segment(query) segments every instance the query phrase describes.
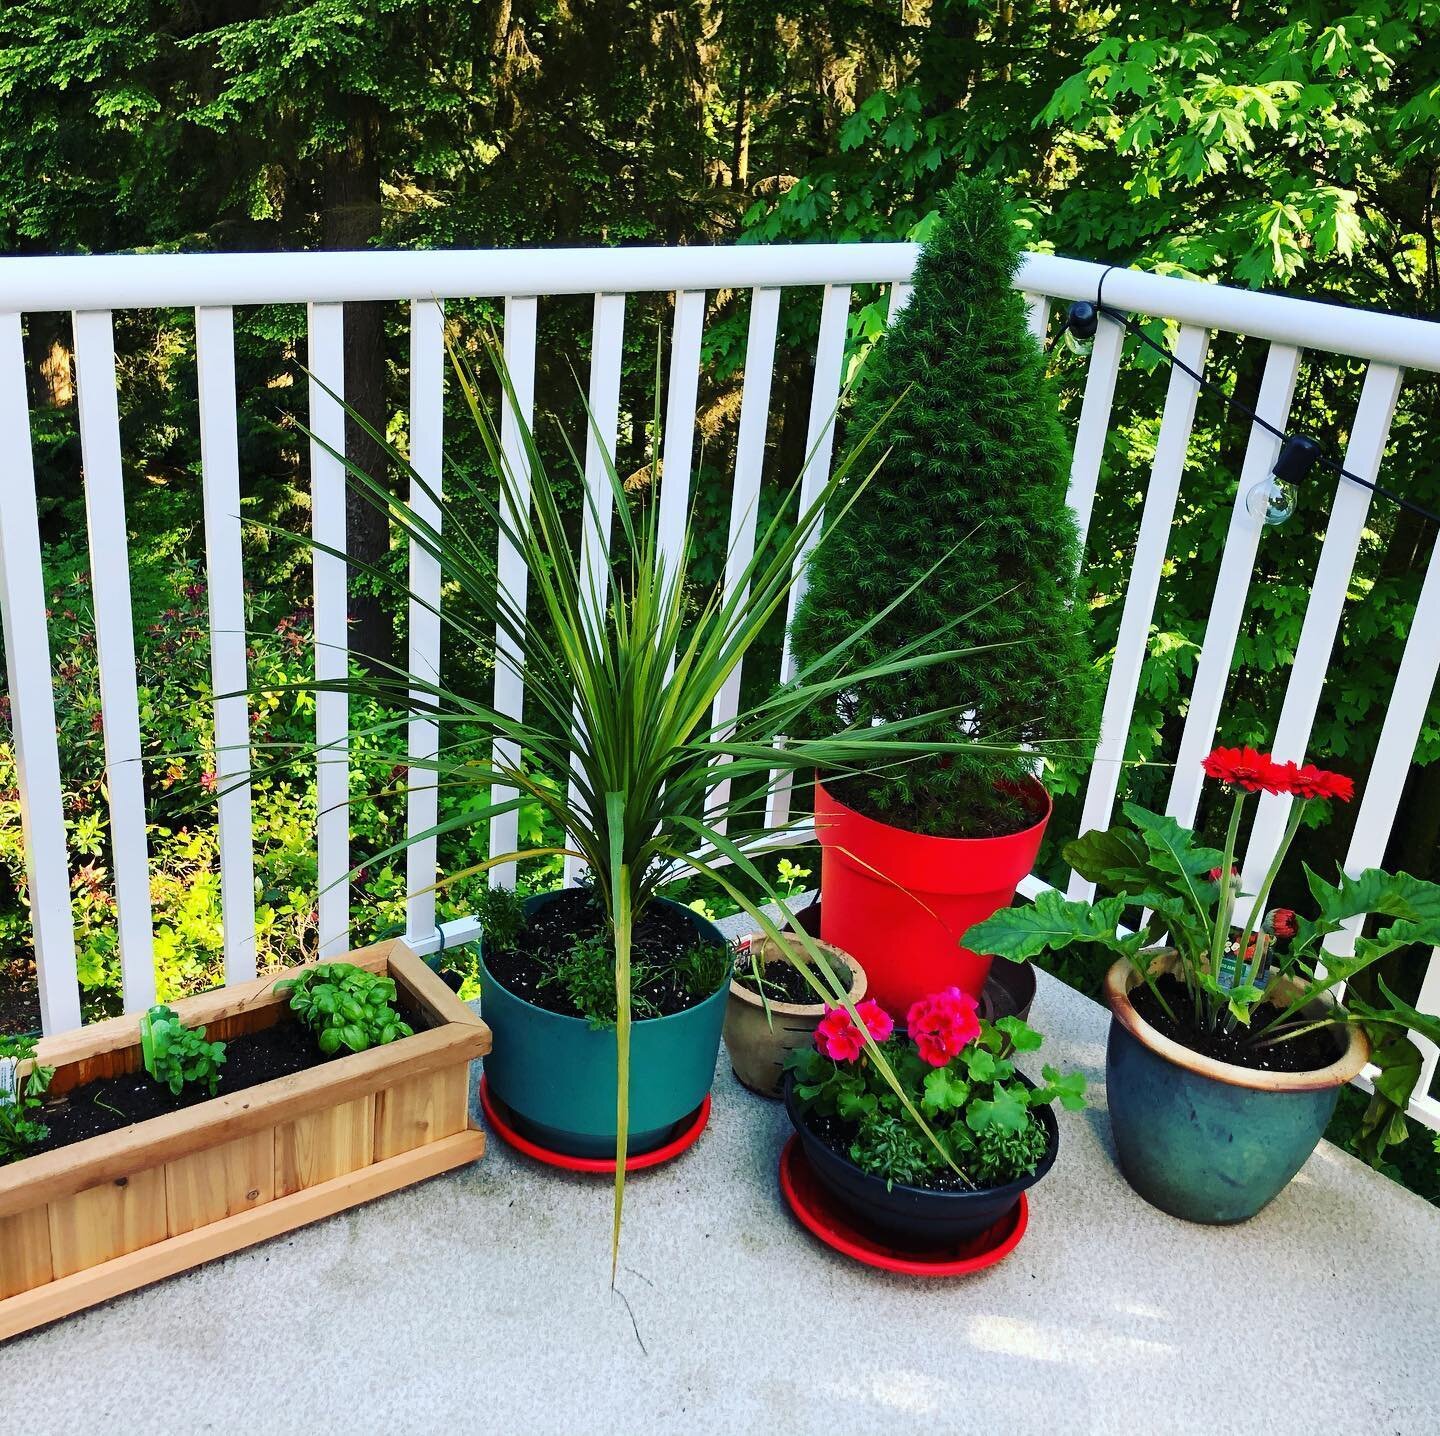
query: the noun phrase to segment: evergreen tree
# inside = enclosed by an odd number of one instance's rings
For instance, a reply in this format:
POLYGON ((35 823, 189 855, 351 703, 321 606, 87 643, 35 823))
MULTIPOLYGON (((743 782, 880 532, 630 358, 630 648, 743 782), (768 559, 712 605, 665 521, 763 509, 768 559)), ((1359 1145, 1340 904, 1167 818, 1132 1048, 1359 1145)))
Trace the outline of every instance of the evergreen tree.
MULTIPOLYGON (((1085 751, 1094 738, 1097 684, 1082 614, 1074 608, 1078 537, 1066 500, 1069 454, 1040 348, 1027 328, 1023 297, 1011 286, 1019 261, 1019 238, 1000 185, 981 179, 963 179, 947 195, 941 218, 918 263, 911 302, 877 348, 851 423, 859 433, 880 422, 889 453, 877 475, 812 558, 809 587, 794 624, 794 645, 802 663, 824 653, 950 553, 937 571, 851 651, 857 667, 970 610, 946 646, 981 650, 855 690, 836 715, 836 723, 899 719, 953 707, 953 724, 982 743, 1064 743, 1063 752, 1085 751)), ((1013 831, 1028 822, 1022 805, 995 780, 1021 778, 1030 764, 1025 758, 979 753, 962 761, 920 761, 845 779, 840 792, 848 803, 884 821, 939 837, 1013 831)))

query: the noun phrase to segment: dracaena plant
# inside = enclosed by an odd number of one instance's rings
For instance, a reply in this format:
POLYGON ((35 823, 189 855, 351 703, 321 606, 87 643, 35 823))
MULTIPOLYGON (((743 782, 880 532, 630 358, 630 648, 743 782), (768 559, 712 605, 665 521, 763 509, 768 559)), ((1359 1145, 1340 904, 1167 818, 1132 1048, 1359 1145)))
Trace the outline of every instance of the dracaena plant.
MULTIPOLYGON (((381 435, 369 429, 396 469, 439 510, 438 523, 396 497, 389 484, 345 461, 353 489, 387 511, 398 533, 436 561, 448 595, 438 619, 472 651, 494 649, 495 663, 522 676, 526 701, 519 717, 444 681, 381 667, 306 689, 340 691, 437 722, 447 736, 436 759, 415 763, 404 751, 384 752, 385 734, 403 734, 405 718, 365 730, 385 761, 419 767, 468 798, 458 813, 370 858, 380 862, 423 838, 477 827, 534 802, 566 837, 564 846, 525 847, 445 875, 439 887, 518 860, 568 853, 584 862, 612 934, 618 1081, 612 1265, 617 1260, 628 1127, 631 944, 635 924, 668 880, 688 872, 709 879, 778 942, 782 925, 765 908, 783 898, 755 858, 785 833, 766 820, 768 791, 816 768, 843 771, 978 745, 917 740, 916 729, 946 717, 932 712, 787 742, 807 708, 829 704, 852 685, 963 658, 966 612, 880 656, 856 660, 856 645, 914 590, 915 584, 725 724, 713 721, 715 700, 766 627, 785 611, 806 551, 833 531, 879 467, 877 420, 804 505, 798 476, 773 517, 759 525, 752 557, 729 594, 699 589, 688 572, 689 525, 662 546, 657 501, 628 493, 595 432, 617 517, 608 597, 580 565, 549 469, 520 410, 498 344, 483 342, 523 451, 523 473, 501 445, 497 417, 481 398, 472 364, 451 338, 451 364, 488 458, 488 472, 448 469, 443 494, 435 491, 381 435), (527 566, 532 597, 528 616, 498 586, 490 563, 499 531, 527 566)), ((801 969, 821 997, 843 1006, 850 1000, 821 962, 812 938, 789 923, 816 967, 801 969)), ((437 611, 388 572, 349 561, 383 589, 437 611)), ((871 1058, 924 1132, 929 1130, 877 1048, 871 1058)), ((593 497, 581 482, 589 518, 599 523, 593 497)), ((658 362, 653 432, 660 426, 658 362)))
POLYGON ((1276 759, 1255 749, 1217 749, 1203 761, 1207 776, 1222 783, 1233 799, 1223 850, 1205 846, 1173 818, 1126 803, 1127 823, 1088 833, 1064 846, 1064 858, 1078 873, 1112 895, 1090 903, 1043 890, 1032 905, 1005 910, 968 930, 965 944, 1016 961, 1081 943, 1105 947, 1128 960, 1172 1023, 1198 1037, 1224 1030, 1242 1050, 1258 1053, 1316 1032, 1356 1024, 1365 1030, 1377 1069, 1373 1098, 1362 1125, 1362 1150, 1377 1164, 1386 1145, 1405 1137, 1404 1111, 1420 1073, 1421 1056, 1408 1033, 1440 1042, 1440 1020, 1409 1005, 1377 973, 1374 1000, 1342 987, 1391 952, 1408 948, 1425 957, 1440 940, 1440 887, 1423 879, 1371 869, 1330 882, 1303 866, 1315 910, 1310 917, 1285 908, 1266 909, 1270 894, 1308 809, 1314 804, 1353 798, 1353 782, 1345 775, 1276 759), (1257 892, 1244 897, 1233 857, 1248 798, 1263 791, 1293 799, 1286 827, 1257 892), (1154 947, 1161 941, 1174 950, 1182 997, 1168 1001, 1157 984, 1154 947), (1373 914, 1373 931, 1329 943, 1373 914))

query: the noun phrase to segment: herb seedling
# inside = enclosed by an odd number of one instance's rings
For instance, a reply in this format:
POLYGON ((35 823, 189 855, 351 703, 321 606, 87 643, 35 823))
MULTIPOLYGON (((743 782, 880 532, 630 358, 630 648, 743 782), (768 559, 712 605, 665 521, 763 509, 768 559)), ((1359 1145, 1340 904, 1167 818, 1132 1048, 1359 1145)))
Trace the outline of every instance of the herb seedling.
POLYGON ((27 1077, 21 1081, 18 1073, 19 1059, 12 1057, 0 1058, 0 1165, 17 1161, 29 1155, 31 1149, 48 1135, 48 1128, 31 1114, 39 1109, 54 1072, 53 1068, 33 1065, 27 1077))
POLYGON ((212 1097, 216 1094, 219 1082, 219 1070, 225 1061, 225 1042, 206 1041, 206 1028, 187 1028, 172 1009, 163 1004, 152 1007, 140 1020, 142 1058, 146 1072, 178 1097, 187 1085, 204 1085, 212 1097))
POLYGON ((412 1035, 414 1030, 392 1007, 397 992, 393 980, 347 963, 319 964, 294 978, 283 979, 275 984, 275 992, 290 992, 290 1007, 316 1036, 321 1053, 329 1057, 344 1048, 356 1053, 412 1035))

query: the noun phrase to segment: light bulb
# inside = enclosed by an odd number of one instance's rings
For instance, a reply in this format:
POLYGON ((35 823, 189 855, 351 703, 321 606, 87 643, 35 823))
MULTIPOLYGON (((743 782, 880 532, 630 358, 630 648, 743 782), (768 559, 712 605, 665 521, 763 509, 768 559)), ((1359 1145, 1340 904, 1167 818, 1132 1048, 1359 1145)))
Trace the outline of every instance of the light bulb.
POLYGON ((1081 356, 1090 355, 1098 325, 1099 316, 1097 306, 1083 299, 1072 304, 1068 312, 1064 334, 1066 346, 1071 352, 1081 356))
POLYGON ((1256 483, 1249 491, 1246 501, 1247 509, 1251 516, 1269 526, 1281 525, 1292 516, 1296 505, 1296 491, 1291 485, 1271 476, 1256 483))

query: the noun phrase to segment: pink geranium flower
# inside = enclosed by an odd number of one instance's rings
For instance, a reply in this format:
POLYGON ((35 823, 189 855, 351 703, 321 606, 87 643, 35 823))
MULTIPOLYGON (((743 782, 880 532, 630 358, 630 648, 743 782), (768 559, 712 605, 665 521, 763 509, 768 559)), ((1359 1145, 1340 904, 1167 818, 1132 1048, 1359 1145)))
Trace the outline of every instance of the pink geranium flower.
MULTIPOLYGON (((865 1039, 844 1008, 827 1007, 824 1016, 816 1027, 815 1046, 826 1056, 837 1062, 851 1062, 857 1059, 864 1049, 865 1039)), ((894 1019, 871 998, 857 1004, 856 1010, 871 1038, 877 1042, 885 1041, 893 1033, 894 1019)))
POLYGON ((907 1015, 907 1030, 923 1060, 933 1067, 943 1067, 971 1041, 981 1034, 977 1000, 954 986, 920 999, 911 1006, 907 1015))

